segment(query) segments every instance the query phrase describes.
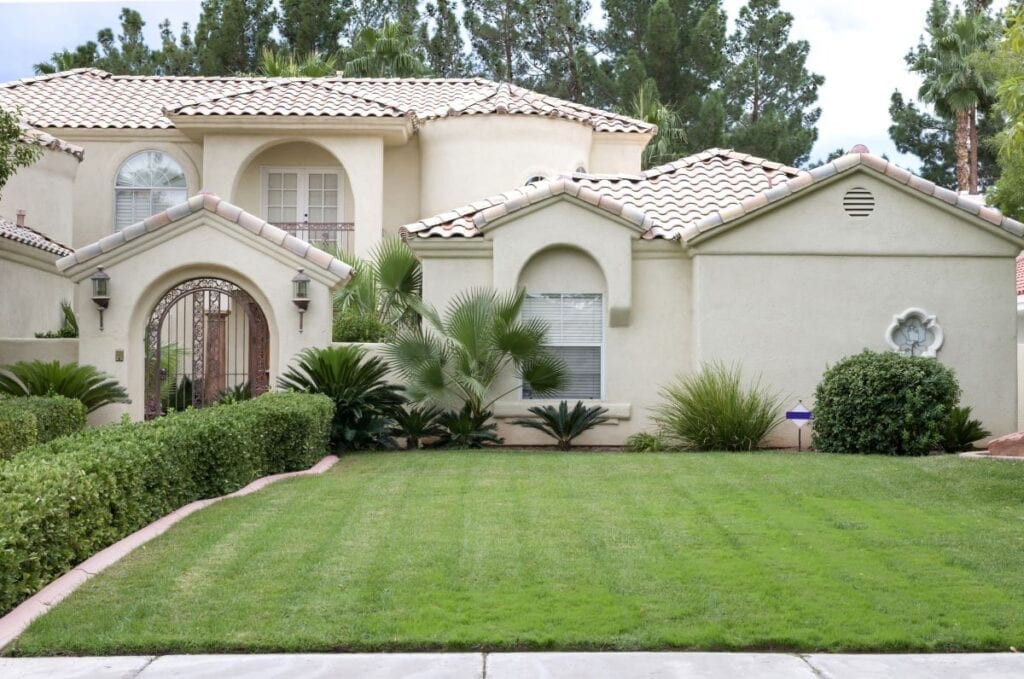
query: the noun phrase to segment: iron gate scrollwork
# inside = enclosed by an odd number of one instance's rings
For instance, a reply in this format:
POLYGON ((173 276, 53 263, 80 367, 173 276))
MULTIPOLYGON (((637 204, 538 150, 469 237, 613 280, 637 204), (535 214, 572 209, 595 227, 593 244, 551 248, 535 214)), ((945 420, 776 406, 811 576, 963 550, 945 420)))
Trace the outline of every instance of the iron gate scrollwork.
POLYGON ((173 410, 181 410, 189 406, 199 408, 221 401, 248 398, 269 390, 269 331, 265 315, 253 298, 239 286, 220 278, 204 277, 183 281, 167 292, 151 313, 145 336, 146 376, 146 419, 152 419, 173 410))

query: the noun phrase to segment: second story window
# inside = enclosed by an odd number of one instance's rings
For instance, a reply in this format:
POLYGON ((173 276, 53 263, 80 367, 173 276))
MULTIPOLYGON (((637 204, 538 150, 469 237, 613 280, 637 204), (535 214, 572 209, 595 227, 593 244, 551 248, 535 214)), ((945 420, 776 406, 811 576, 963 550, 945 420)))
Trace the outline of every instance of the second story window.
POLYGON ((341 174, 337 169, 329 168, 265 167, 262 171, 262 194, 263 216, 269 222, 301 239, 321 247, 349 249, 352 224, 343 223, 343 187, 341 174))
POLYGON ((187 186, 184 171, 178 162, 163 152, 150 150, 134 154, 123 163, 115 179, 115 230, 119 230, 147 218, 187 199, 187 186))

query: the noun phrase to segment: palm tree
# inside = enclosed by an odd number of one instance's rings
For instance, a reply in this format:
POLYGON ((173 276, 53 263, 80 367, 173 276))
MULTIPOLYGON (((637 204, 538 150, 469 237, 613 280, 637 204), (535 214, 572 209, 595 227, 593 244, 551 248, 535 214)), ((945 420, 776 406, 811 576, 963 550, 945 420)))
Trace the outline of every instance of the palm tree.
POLYGON ((921 53, 911 70, 924 74, 926 78, 919 91, 920 98, 934 105, 938 114, 955 118, 956 171, 958 190, 978 194, 977 133, 977 112, 979 107, 991 100, 995 85, 989 70, 979 66, 977 55, 990 50, 997 34, 990 18, 982 13, 962 13, 956 12, 934 37, 934 49, 921 53))
POLYGON ((643 151, 642 161, 645 168, 674 160, 683 154, 686 137, 679 115, 675 110, 661 102, 655 80, 648 78, 641 85, 630 101, 630 105, 626 111, 627 115, 657 126, 657 132, 655 136, 643 151))
POLYGON ((380 30, 370 27, 366 27, 358 33, 353 41, 350 58, 345 62, 344 71, 345 76, 362 77, 414 77, 426 74, 428 70, 424 64, 412 36, 406 32, 397 24, 386 22, 380 30))
POLYGON ((391 364, 405 380, 407 396, 414 402, 450 403, 454 400, 463 403, 471 417, 486 417, 496 400, 520 388, 519 384, 503 393, 492 394, 492 385, 510 369, 524 385, 540 396, 554 392, 564 384, 566 369, 564 363, 543 348, 547 327, 541 320, 521 320, 520 315, 525 296, 524 289, 503 294, 488 289, 472 289, 456 296, 449 305, 443 317, 433 308, 420 304, 420 312, 429 328, 407 327, 398 331, 385 350, 391 364))
POLYGON ((336 293, 334 299, 334 314, 348 316, 375 317, 381 326, 393 329, 405 325, 416 324, 419 319, 415 306, 420 297, 422 285, 422 275, 420 263, 410 247, 397 237, 384 240, 372 250, 368 259, 363 259, 341 252, 333 253, 354 268, 353 280, 336 293))
POLYGON ((338 68, 338 58, 333 55, 326 56, 319 51, 312 51, 300 58, 293 52, 283 51, 277 52, 270 48, 264 48, 261 54, 260 74, 265 76, 272 77, 308 77, 312 78, 336 75, 338 68))

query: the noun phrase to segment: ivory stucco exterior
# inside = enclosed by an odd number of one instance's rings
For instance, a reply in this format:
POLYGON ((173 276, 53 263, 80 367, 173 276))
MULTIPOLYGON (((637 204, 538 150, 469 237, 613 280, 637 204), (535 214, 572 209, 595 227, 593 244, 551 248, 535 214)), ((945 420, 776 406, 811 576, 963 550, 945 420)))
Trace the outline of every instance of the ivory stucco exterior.
MULTIPOLYGON (((580 439, 580 443, 622 443, 629 434, 652 429, 649 410, 657 404, 659 387, 708 360, 740 364, 749 378, 759 376, 765 385, 782 393, 788 406, 800 399, 813 408, 814 390, 828 364, 864 349, 888 351, 884 335, 895 314, 916 306, 936 315, 946 337, 937 359, 954 369, 963 389, 963 400, 996 436, 1017 430, 1016 305, 1012 287, 1014 259, 1021 249, 1019 240, 966 214, 866 170, 848 173, 741 220, 708 232, 685 247, 677 241, 641 240, 635 226, 564 195, 489 223, 482 239, 413 239, 413 246, 423 259, 426 301, 443 307, 453 292, 475 284, 505 288, 517 283, 532 292, 601 292, 605 295, 604 404, 615 420, 580 439), (876 198, 875 212, 868 218, 852 218, 843 211, 842 196, 852 187, 868 188, 876 198)), ((532 431, 508 425, 507 417, 520 416, 536 401, 521 401, 516 393, 502 399, 495 409, 508 444, 543 443, 532 431)), ((765 443, 787 447, 796 443, 795 427, 784 422, 765 443)), ((515 385, 507 380, 495 393, 515 385)))

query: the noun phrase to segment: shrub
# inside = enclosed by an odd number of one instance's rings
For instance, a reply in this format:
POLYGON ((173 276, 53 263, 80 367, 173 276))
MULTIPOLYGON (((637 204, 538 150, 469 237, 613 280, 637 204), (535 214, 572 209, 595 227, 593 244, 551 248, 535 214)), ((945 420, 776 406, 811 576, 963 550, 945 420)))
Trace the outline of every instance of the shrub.
POLYGON ((432 406, 423 406, 421 407, 399 407, 393 414, 395 425, 392 430, 392 435, 398 437, 404 437, 407 449, 414 450, 420 448, 420 441, 425 438, 442 436, 446 431, 438 421, 444 412, 440 409, 432 406))
POLYGON ((30 449, 0 466, 0 569, 0 614, 19 602, 58 575, 108 545, 193 500, 229 493, 260 476, 306 468, 325 453, 333 407, 329 399, 321 396, 276 393, 232 405, 172 414, 146 423, 127 423, 90 429, 77 436, 60 438, 30 449))
POLYGON ((129 402, 126 390, 109 376, 92 366, 73 363, 62 364, 57 361, 46 362, 38 361, 20 362, 0 368, 0 392, 13 396, 47 396, 58 395, 76 399, 82 402, 88 413, 108 404, 129 402))
POLYGON ((629 452, 657 452, 669 450, 671 448, 660 434, 643 432, 630 435, 626 440, 625 449, 629 452))
POLYGON ((984 428, 980 420, 971 418, 971 407, 954 407, 951 412, 946 424, 943 437, 942 449, 948 453, 956 453, 964 451, 973 450, 976 442, 990 436, 991 432, 984 428))
POLYGON ((568 409, 567 402, 562 400, 557 408, 551 405, 530 407, 529 410, 536 418, 513 420, 513 424, 539 430, 555 439, 557 448, 564 451, 570 450, 574 439, 591 428, 609 421, 604 415, 608 412, 607 408, 596 406, 587 407, 579 400, 572 410, 568 409))
POLYGON ((738 451, 753 450, 771 429, 782 421, 782 401, 778 393, 769 391, 757 381, 745 389, 740 368, 719 363, 710 363, 702 366, 699 372, 678 379, 661 390, 663 402, 654 408, 654 420, 666 442, 681 449, 738 451))
POLYGON ((330 441, 335 450, 351 450, 384 447, 389 447, 382 437, 390 421, 390 415, 403 401, 398 386, 387 383, 388 365, 378 357, 367 357, 364 349, 355 345, 324 348, 310 348, 299 354, 297 361, 278 381, 280 387, 289 390, 327 395, 334 401, 335 410, 330 441))
POLYGON ((354 309, 346 309, 335 314, 332 329, 332 339, 336 342, 379 342, 386 341, 392 334, 394 326, 384 323, 373 313, 364 313, 354 309))
POLYGON ((444 432, 437 443, 437 447, 458 448, 480 448, 488 444, 500 445, 503 441, 497 434, 497 425, 490 421, 493 413, 489 411, 474 413, 471 405, 467 403, 460 411, 453 411, 445 413, 439 417, 439 422, 444 432))
POLYGON ((942 445, 949 417, 959 397, 959 387, 952 371, 933 358, 903 356, 892 352, 879 353, 866 350, 862 353, 845 358, 827 370, 816 390, 813 442, 817 450, 839 453, 877 453, 895 455, 925 455, 942 445))
POLYGON ((32 397, 6 398, 0 401, 0 455, 0 459, 11 456, 31 446, 80 431, 86 426, 86 412, 82 403, 76 400, 60 396, 51 397, 32 397), (28 420, 33 421, 30 427, 28 420))
POLYGON ((46 331, 34 333, 36 338, 77 338, 79 335, 79 329, 77 320, 72 305, 67 300, 62 300, 60 304, 62 323, 60 328, 55 331, 46 331))
POLYGON ((37 421, 34 415, 29 411, 9 406, 9 400, 1 400, 0 405, 0 461, 10 458, 25 449, 35 444, 38 436, 37 421))

